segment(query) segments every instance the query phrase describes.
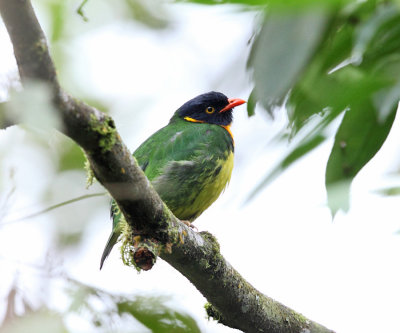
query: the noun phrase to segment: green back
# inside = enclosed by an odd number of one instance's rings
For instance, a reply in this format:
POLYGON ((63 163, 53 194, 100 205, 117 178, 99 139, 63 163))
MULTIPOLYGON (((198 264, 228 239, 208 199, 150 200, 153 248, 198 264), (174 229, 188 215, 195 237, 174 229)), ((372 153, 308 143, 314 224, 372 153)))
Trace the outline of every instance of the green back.
POLYGON ((233 151, 233 142, 228 132, 220 126, 211 124, 188 122, 175 115, 166 127, 162 128, 143 143, 134 153, 139 164, 163 200, 178 218, 191 221, 198 217, 219 195, 225 187, 230 178, 233 164, 224 172, 220 172, 225 162, 233 151), (210 193, 201 193, 208 190, 210 193))
POLYGON ((227 151, 233 151, 233 146, 232 139, 225 129, 217 125, 202 123, 195 123, 186 121, 175 115, 171 120, 169 124, 155 133, 139 146, 133 154, 137 160, 140 166, 150 181, 154 180, 162 173, 165 166, 172 161, 191 161, 197 158, 222 158, 227 151))
MULTIPOLYGON (((222 172, 224 163, 233 152, 233 142, 228 132, 220 126, 212 124, 188 122, 174 115, 169 124, 158 131, 141 144, 133 154, 142 169, 162 199, 179 219, 194 221, 218 196, 229 182, 232 166, 228 167, 225 173, 222 172), (207 190, 211 193, 202 193, 207 190)), ((117 228, 121 215, 114 201, 112 206, 113 222, 113 228, 117 228)))

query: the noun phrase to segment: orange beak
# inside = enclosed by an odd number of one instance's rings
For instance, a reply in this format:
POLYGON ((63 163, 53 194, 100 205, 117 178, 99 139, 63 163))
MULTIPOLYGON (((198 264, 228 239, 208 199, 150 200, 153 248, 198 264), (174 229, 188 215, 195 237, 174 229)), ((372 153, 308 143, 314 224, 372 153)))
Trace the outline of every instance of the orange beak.
POLYGON ((238 98, 231 98, 227 100, 229 101, 227 102, 230 103, 218 112, 221 113, 230 110, 235 107, 243 104, 247 102, 246 101, 238 98))

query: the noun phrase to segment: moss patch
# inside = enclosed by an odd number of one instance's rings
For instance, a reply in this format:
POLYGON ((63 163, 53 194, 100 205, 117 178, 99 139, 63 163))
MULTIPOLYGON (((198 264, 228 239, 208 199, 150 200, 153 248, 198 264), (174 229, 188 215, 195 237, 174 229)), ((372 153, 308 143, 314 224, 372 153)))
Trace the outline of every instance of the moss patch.
POLYGON ((90 128, 94 131, 100 136, 99 141, 99 146, 102 152, 103 153, 111 150, 115 143, 117 138, 116 134, 116 130, 114 122, 110 117, 106 116, 103 122, 99 121, 95 115, 91 113, 90 118, 90 128))
POLYGON ((220 246, 218 242, 218 241, 215 236, 210 233, 206 231, 201 232, 200 233, 203 237, 203 238, 207 240, 211 243, 214 254, 217 253, 219 254, 220 250, 220 246))
POLYGON ((87 158, 86 153, 85 156, 84 168, 86 172, 86 189, 88 189, 93 183, 95 179, 95 176, 92 168, 91 168, 89 160, 87 158))
POLYGON ((217 321, 217 322, 221 322, 222 320, 222 316, 218 310, 210 303, 209 302, 205 304, 204 307, 206 311, 208 319, 212 318, 213 319, 217 321))

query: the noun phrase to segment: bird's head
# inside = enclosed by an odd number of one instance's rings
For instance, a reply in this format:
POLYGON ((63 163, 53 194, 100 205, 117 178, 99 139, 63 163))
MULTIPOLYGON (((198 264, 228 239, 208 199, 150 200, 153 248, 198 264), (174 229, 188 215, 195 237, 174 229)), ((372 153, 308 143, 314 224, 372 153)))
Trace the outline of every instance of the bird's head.
POLYGON ((234 107, 245 103, 245 101, 241 99, 229 99, 224 94, 217 92, 208 92, 191 99, 180 107, 177 112, 178 116, 188 121, 214 124, 223 126, 227 126, 231 124, 233 118, 232 111, 234 107))

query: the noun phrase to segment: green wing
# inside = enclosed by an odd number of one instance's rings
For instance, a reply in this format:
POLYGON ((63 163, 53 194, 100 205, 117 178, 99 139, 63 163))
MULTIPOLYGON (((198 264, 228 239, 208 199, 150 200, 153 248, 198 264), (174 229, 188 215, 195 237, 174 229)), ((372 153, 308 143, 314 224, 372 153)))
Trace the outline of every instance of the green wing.
MULTIPOLYGON (((201 123, 193 123, 174 117, 169 124, 148 138, 134 153, 136 160, 163 200, 178 218, 192 221, 196 218, 218 197, 229 180, 233 164, 233 145, 232 140, 227 131, 220 126, 201 123)), ((100 268, 121 234, 123 218, 117 206, 113 200, 111 211, 113 220, 113 229, 103 253, 101 260, 100 268)))
POLYGON ((232 139, 225 129, 217 125, 190 122, 173 118, 172 122, 145 141, 134 153, 137 160, 159 195, 177 217, 183 220, 194 221, 211 203, 215 201, 226 185, 229 180, 233 165, 233 156, 230 156, 233 150, 232 139))
POLYGON ((226 130, 217 125, 188 122, 179 118, 173 118, 169 124, 155 133, 142 144, 133 154, 148 178, 152 181, 162 174, 167 164, 176 161, 195 161, 202 158, 207 158, 209 159, 221 157, 229 150, 232 150, 232 141, 226 130))

